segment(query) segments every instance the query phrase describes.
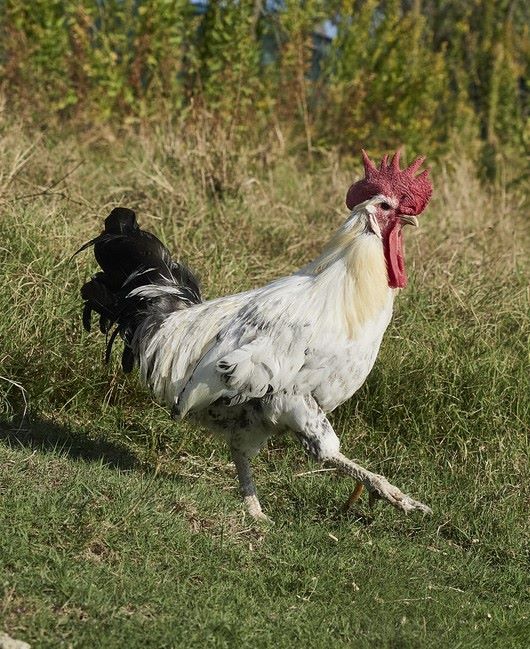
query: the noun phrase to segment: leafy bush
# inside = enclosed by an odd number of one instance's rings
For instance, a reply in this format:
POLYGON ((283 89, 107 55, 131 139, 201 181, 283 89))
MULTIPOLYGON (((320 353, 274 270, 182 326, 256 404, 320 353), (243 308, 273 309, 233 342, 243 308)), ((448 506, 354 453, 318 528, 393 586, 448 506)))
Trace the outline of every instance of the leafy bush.
POLYGON ((414 150, 427 146, 452 147, 458 138, 480 140, 486 170, 494 177, 505 157, 529 153, 529 94, 527 82, 530 49, 528 4, 520 0, 449 0, 307 0, 304 4, 293 0, 193 3, 188 0, 4 0, 1 4, 0 70, 8 107, 47 125, 55 119, 74 118, 88 125, 101 120, 133 124, 191 115, 190 124, 195 122, 198 108, 246 138, 258 140, 273 127, 278 137, 304 143, 309 153, 319 146, 349 148, 368 143, 373 151, 406 143, 414 150), (328 37, 334 28, 337 37, 328 37))

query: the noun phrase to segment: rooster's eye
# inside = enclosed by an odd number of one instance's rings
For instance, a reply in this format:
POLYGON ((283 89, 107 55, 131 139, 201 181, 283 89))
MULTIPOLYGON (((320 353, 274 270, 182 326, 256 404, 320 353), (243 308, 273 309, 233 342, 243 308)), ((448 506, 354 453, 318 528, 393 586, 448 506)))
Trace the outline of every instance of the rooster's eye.
POLYGON ((386 211, 391 209, 391 205, 386 202, 382 202, 380 205, 381 208, 386 211))

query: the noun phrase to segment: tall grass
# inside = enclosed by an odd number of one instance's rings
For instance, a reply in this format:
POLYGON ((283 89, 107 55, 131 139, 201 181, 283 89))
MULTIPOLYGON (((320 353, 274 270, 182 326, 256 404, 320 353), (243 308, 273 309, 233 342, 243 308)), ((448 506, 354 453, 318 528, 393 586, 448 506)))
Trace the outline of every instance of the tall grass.
MULTIPOLYGON (((33 142, 15 128, 3 134, 2 199, 3 313, 11 315, 2 321, 4 375, 24 386, 35 408, 64 416, 79 402, 99 409, 100 382, 110 382, 108 398, 126 404, 129 389, 118 372, 113 378, 95 360, 102 355, 101 340, 80 336, 78 288, 93 265, 89 258, 69 259, 76 248, 99 230, 102 217, 116 204, 128 205, 137 210, 142 224, 156 232, 180 258, 186 260, 200 275, 207 298, 245 289, 296 269, 313 257, 344 216, 344 190, 359 172, 355 162, 342 164, 333 153, 324 155, 307 171, 298 159, 287 156, 273 139, 258 149, 234 148, 225 132, 212 143, 200 130, 185 134, 161 130, 151 138, 119 142, 103 138, 84 144, 69 139, 52 143, 42 139, 33 142)), ((460 158, 456 164, 441 162, 435 170, 435 197, 418 233, 408 233, 408 264, 412 281, 398 301, 397 313, 376 376, 386 367, 384 377, 369 383, 356 407, 366 405, 366 416, 383 428, 395 428, 411 438, 424 435, 434 413, 443 426, 428 433, 445 440, 465 421, 474 421, 482 435, 520 426, 526 415, 523 386, 528 379, 522 359, 528 333, 525 255, 526 236, 522 198, 500 187, 490 190, 479 185, 472 163, 460 158), (415 412, 396 420, 395 395, 415 412)))

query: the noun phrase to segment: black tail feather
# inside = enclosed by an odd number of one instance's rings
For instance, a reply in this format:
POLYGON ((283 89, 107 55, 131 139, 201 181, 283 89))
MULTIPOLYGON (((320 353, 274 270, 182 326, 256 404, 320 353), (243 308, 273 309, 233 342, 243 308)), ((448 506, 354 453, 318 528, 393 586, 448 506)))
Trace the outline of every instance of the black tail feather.
POLYGON ((171 312, 202 302, 198 281, 190 270, 182 264, 173 261, 169 252, 156 236, 139 228, 134 211, 126 208, 114 208, 105 221, 105 230, 97 237, 83 245, 75 254, 93 246, 95 257, 102 271, 95 274, 81 289, 81 295, 84 301, 83 314, 83 326, 89 332, 91 328, 92 311, 100 316, 100 330, 106 334, 116 325, 108 341, 106 351, 106 362, 110 359, 113 344, 118 334, 123 338, 125 345, 122 357, 122 367, 125 372, 130 372, 135 364, 134 335, 138 327, 147 318, 153 318, 159 323, 171 312))
POLYGON ((115 321, 115 317, 119 308, 119 297, 112 290, 107 287, 108 278, 104 272, 98 272, 92 279, 85 283, 81 290, 81 296, 85 301, 83 312, 83 323, 84 327, 87 331, 91 330, 92 311, 98 312, 100 318, 100 329, 102 333, 107 333, 112 325, 115 321))

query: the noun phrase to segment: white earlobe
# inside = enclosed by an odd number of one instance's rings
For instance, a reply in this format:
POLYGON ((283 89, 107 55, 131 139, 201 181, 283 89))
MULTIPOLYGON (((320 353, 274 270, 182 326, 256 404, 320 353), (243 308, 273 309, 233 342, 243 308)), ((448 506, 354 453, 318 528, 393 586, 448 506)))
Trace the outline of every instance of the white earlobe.
POLYGON ((370 226, 373 232, 380 238, 382 238, 382 234, 379 225, 375 216, 372 212, 373 211, 369 210, 369 218, 370 226))

